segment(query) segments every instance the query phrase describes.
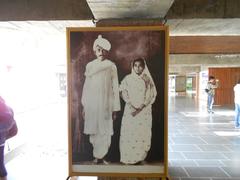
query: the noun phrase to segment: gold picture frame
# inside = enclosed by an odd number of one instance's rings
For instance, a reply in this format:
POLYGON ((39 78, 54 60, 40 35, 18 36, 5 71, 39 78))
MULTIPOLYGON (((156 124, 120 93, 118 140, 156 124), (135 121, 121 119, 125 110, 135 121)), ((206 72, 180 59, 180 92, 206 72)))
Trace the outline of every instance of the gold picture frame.
MULTIPOLYGON (((143 26, 121 27, 91 27, 67 28, 67 65, 68 69, 67 73, 68 79, 68 140, 69 176, 114 176, 137 177, 168 177, 168 113, 168 67, 169 45, 169 33, 168 26, 163 25, 161 26, 143 26), (119 95, 120 109, 113 118, 112 129, 113 133, 110 139, 110 145, 105 156, 108 163, 94 159, 92 142, 90 135, 85 133, 85 123, 87 123, 85 108, 82 104, 84 83, 87 82, 86 78, 92 78, 86 71, 86 66, 96 58, 96 47, 99 47, 95 43, 98 38, 105 39, 102 46, 108 54, 107 59, 111 59, 113 66, 117 73, 118 85, 122 82, 124 78, 134 70, 134 66, 131 66, 133 59, 140 58, 145 60, 144 73, 147 65, 151 77, 147 82, 153 81, 157 93, 151 107, 150 114, 146 117, 151 117, 150 130, 150 143, 149 148, 146 152, 143 160, 139 163, 130 164, 120 162, 123 156, 120 147, 120 140, 123 136, 121 131, 124 112, 124 108, 126 104, 119 95), (105 40, 109 41, 106 44, 105 40)), ((95 94, 88 100, 86 102, 94 101, 98 102, 97 98, 102 91, 98 84, 99 80, 86 91, 97 90, 95 94)), ((138 127, 133 127, 136 129, 129 129, 128 132, 137 132, 138 127)), ((87 112, 91 115, 104 112, 103 111, 92 113, 87 112)), ((143 129, 143 136, 145 139, 145 130, 143 129)), ((102 75, 94 74, 98 78, 102 75)))

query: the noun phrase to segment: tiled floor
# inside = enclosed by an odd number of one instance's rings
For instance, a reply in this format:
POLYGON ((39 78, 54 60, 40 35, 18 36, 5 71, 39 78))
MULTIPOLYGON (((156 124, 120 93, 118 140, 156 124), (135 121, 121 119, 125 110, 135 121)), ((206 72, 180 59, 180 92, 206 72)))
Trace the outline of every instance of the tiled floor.
MULTIPOLYGON (((240 180, 240 130, 234 128, 234 114, 233 107, 215 107, 215 114, 209 115, 206 111, 206 107, 205 102, 197 101, 192 97, 188 96, 170 96, 169 101, 169 174, 172 180, 240 180)), ((32 113, 39 114, 33 119, 30 114, 28 118, 23 114, 18 116, 18 120, 26 121, 25 124, 32 123, 36 129, 25 129, 25 132, 21 135, 28 139, 28 144, 23 151, 19 153, 17 157, 7 163, 7 167, 9 174, 8 180, 56 180, 65 180, 67 176, 67 139, 66 104, 62 102, 54 105, 58 109, 57 112, 52 109, 53 106, 43 107, 45 114, 41 108, 32 113), (40 134, 40 136, 32 136, 32 134, 40 134), (34 130, 39 133, 33 133, 34 130)))
POLYGON ((184 96, 172 96, 169 100, 169 175, 175 180, 231 180, 240 180, 240 129, 234 129, 234 114, 233 107, 214 107, 215 113, 209 115, 206 111, 206 107, 205 102, 197 101, 192 97, 184 96))

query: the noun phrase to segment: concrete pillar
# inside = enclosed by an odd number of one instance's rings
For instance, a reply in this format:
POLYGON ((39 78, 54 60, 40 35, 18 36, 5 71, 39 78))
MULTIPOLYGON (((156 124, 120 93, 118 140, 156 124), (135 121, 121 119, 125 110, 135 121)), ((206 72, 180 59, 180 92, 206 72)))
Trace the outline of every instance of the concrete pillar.
POLYGON ((198 101, 199 97, 199 81, 200 83, 199 78, 199 73, 196 73, 195 84, 195 86, 196 90, 195 88, 196 92, 196 98, 198 101))
POLYGON ((193 91, 197 89, 196 88, 197 84, 196 85, 197 81, 196 83, 196 77, 194 75, 192 78, 192 89, 193 91))
POLYGON ((198 73, 199 77, 199 83, 198 83, 199 85, 198 92, 199 90, 198 94, 199 100, 203 100, 206 101, 207 95, 204 89, 205 89, 208 81, 208 71, 201 71, 198 73))
POLYGON ((102 20, 96 21, 96 26, 99 27, 112 26, 110 27, 115 26, 150 26, 163 25, 162 20, 163 19, 104 19, 102 20))

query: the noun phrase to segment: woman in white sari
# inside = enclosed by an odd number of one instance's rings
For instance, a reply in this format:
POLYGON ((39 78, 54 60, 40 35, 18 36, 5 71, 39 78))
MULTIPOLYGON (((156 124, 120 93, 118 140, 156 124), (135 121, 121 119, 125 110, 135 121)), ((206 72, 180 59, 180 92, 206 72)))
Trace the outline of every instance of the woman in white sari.
POLYGON ((151 145, 152 127, 152 107, 151 107, 155 100, 157 93, 155 85, 147 67, 145 60, 142 58, 138 58, 133 61, 132 66, 132 72, 123 79, 120 86, 120 90, 121 96, 126 103, 122 120, 120 138, 120 161, 125 164, 133 164, 140 163, 145 160, 146 157, 151 145))

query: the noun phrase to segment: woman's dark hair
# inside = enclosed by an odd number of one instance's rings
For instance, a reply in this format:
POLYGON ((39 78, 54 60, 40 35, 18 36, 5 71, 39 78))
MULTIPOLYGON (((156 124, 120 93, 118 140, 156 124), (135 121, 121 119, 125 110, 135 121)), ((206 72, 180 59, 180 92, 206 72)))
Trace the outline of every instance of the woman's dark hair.
POLYGON ((214 79, 216 78, 213 76, 209 76, 209 80, 214 79))
POLYGON ((142 67, 143 67, 144 70, 145 66, 145 63, 143 58, 136 58, 138 59, 134 59, 133 62, 133 67, 136 62, 140 62, 142 67))

